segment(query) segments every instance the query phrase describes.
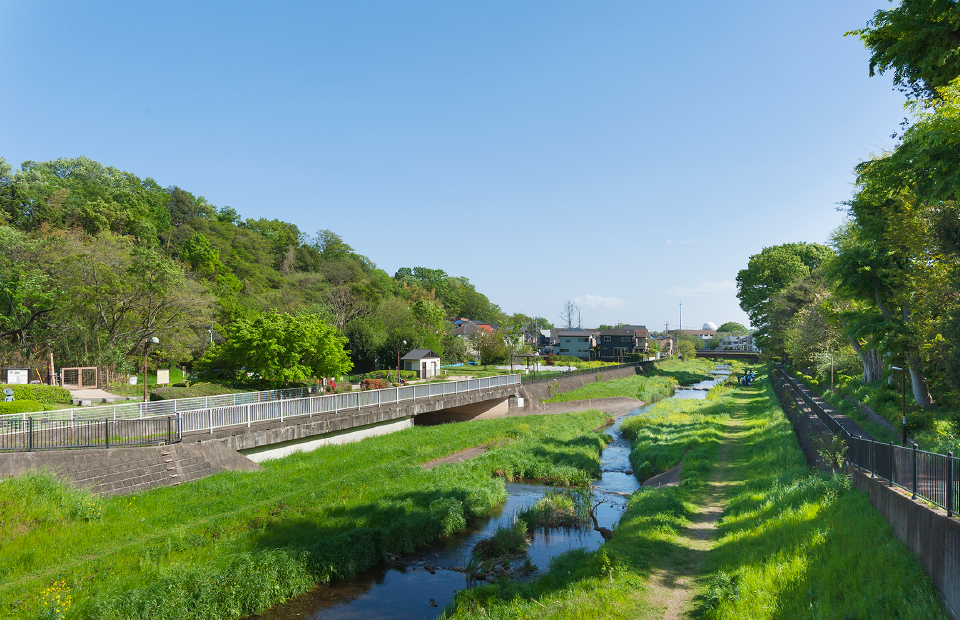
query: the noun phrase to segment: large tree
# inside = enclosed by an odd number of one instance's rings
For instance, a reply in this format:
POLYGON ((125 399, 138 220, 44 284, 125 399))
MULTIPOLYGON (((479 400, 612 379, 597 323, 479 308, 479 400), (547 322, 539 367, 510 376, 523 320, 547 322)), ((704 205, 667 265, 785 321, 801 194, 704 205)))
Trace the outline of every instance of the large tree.
POLYGON ((831 249, 820 244, 800 242, 768 247, 750 257, 747 268, 739 272, 737 276, 738 297, 742 308, 750 318, 751 325, 757 330, 756 335, 759 346, 767 347, 771 336, 770 327, 774 297, 789 286, 793 282, 808 275, 812 269, 819 267, 832 253, 831 249))
POLYGON ((310 314, 292 315, 284 313, 268 312, 238 319, 228 326, 224 343, 210 349, 203 360, 203 366, 208 369, 226 370, 235 377, 244 378, 246 373, 253 373, 262 379, 276 385, 307 381, 316 378, 342 375, 353 367, 346 349, 347 339, 338 335, 337 330, 323 321, 319 316, 310 314))

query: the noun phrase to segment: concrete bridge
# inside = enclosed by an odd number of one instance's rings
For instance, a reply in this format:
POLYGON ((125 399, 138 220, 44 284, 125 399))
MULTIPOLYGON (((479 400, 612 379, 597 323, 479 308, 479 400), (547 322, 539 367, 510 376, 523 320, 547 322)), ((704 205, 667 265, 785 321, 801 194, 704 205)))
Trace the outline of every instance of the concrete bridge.
POLYGON ((736 351, 714 350, 700 349, 696 351, 696 357, 701 358, 712 358, 743 359, 748 361, 759 362, 759 353, 746 351, 736 351))
POLYGON ((352 442, 371 436, 386 434, 414 426, 522 414, 533 405, 524 396, 519 375, 503 375, 484 379, 419 385, 370 391, 206 409, 179 413, 182 444, 218 442, 257 462, 287 455, 297 451, 309 451, 324 445, 352 442))

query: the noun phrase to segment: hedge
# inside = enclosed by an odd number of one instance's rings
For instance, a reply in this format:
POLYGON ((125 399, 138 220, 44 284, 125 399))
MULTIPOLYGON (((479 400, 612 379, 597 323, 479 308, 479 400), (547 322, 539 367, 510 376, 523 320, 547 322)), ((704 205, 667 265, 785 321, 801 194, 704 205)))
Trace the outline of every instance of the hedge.
POLYGON ((0 402, 0 415, 7 414, 12 414, 36 412, 46 411, 44 405, 39 402, 32 400, 17 400, 10 402, 0 402))
POLYGON ((235 393, 245 391, 210 383, 200 382, 191 384, 189 387, 179 386, 165 386, 152 389, 150 393, 150 400, 164 400, 184 398, 204 397, 235 393))
POLYGON ((15 399, 34 401, 43 404, 71 404, 71 392, 63 387, 31 384, 0 384, 0 391, 7 388, 13 389, 15 399))

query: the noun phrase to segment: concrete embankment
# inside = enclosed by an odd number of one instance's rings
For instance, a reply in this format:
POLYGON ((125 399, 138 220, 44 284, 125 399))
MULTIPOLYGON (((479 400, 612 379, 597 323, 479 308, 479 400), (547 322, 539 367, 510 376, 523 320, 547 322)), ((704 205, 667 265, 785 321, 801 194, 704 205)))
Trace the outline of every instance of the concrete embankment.
POLYGON ((130 448, 86 449, 10 453, 0 454, 0 479, 20 475, 32 471, 48 471, 80 488, 86 488, 96 495, 113 495, 134 493, 161 486, 170 486, 199 479, 223 471, 258 471, 261 467, 227 446, 216 442, 130 448))

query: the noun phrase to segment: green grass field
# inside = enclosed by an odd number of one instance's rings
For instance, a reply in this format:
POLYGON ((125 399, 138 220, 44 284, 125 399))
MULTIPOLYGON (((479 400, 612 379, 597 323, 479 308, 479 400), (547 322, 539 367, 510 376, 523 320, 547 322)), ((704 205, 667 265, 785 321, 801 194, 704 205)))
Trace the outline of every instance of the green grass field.
POLYGON ((331 446, 265 463, 262 473, 224 473, 178 487, 164 488, 133 496, 99 499, 70 490, 43 474, 0 482, 0 617, 33 619, 60 610, 63 618, 238 618, 253 614, 330 579, 348 578, 382 561, 385 552, 405 553, 464 527, 468 517, 486 514, 505 499, 503 480, 538 478, 561 484, 583 485, 599 474, 599 454, 608 437, 592 430, 607 420, 606 414, 595 411, 553 416, 529 416, 411 429, 342 446, 331 446), (470 461, 423 470, 419 464, 479 444, 490 444, 493 449, 470 461))

